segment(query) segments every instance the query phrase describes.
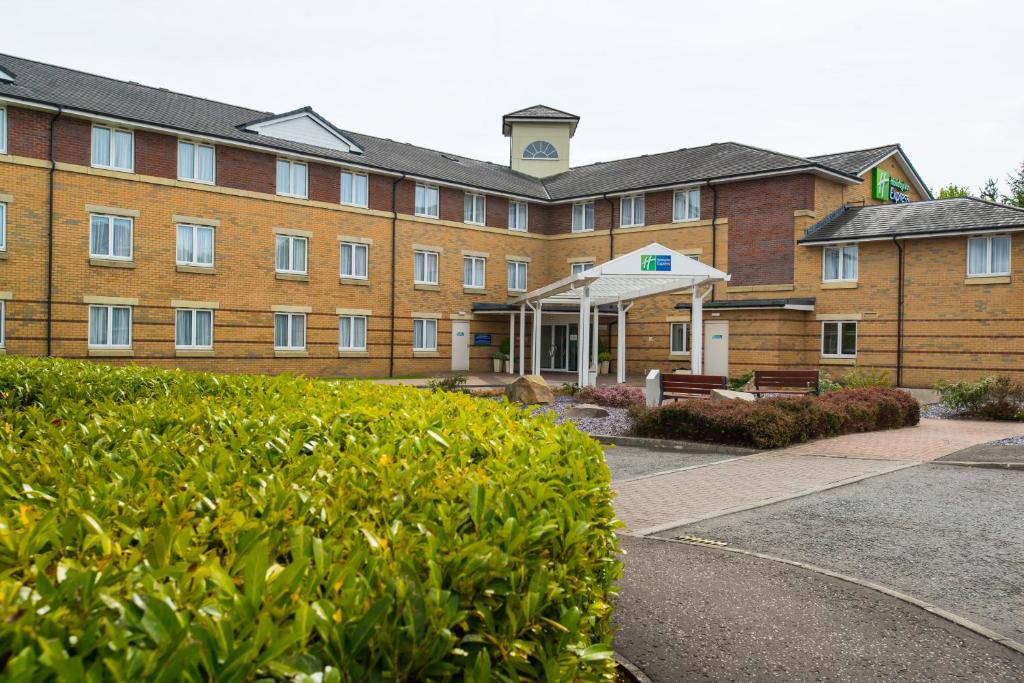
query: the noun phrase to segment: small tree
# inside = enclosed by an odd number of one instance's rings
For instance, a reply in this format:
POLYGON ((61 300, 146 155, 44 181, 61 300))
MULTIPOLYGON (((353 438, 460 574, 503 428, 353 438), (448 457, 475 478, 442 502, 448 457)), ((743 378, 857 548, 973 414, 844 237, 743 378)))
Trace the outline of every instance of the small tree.
POLYGON ((965 186, 959 186, 954 183, 951 183, 941 188, 940 188, 936 196, 937 198, 942 199, 965 197, 970 196, 970 189, 965 186))
POLYGON ((992 202, 1000 202, 1000 193, 997 178, 990 177, 986 181, 983 187, 979 191, 979 197, 992 202))
POLYGON ((1009 174, 1007 178, 1009 189, 1009 193, 1003 196, 1004 203, 1019 207, 1024 208, 1024 162, 1022 162, 1018 170, 1014 173, 1009 174))

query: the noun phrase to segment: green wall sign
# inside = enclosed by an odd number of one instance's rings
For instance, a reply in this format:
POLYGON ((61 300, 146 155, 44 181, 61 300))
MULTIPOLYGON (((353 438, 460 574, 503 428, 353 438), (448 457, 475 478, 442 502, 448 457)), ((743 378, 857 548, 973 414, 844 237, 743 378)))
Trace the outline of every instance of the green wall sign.
POLYGON ((909 194, 910 186, 907 182, 894 177, 887 171, 879 167, 875 167, 873 173, 873 178, 872 197, 882 201, 891 201, 895 203, 906 203, 910 202, 909 194))

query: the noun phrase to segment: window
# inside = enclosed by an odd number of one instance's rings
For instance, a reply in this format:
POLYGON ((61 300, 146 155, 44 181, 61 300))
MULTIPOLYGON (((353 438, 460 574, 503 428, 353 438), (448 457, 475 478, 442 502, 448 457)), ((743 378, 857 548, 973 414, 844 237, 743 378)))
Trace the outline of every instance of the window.
POLYGON ((307 182, 308 167, 305 163, 289 160, 277 159, 277 194, 287 196, 306 198, 308 193, 307 182))
POLYGON ((88 334, 88 346, 94 348, 129 348, 131 344, 131 320, 132 314, 131 307, 125 306, 91 305, 89 309, 88 334))
POLYGON ((675 191, 673 201, 673 221, 677 222, 693 220, 698 220, 700 217, 700 189, 690 189, 675 191))
POLYGON ((821 356, 852 357, 856 356, 857 338, 857 323, 850 321, 837 322, 827 321, 822 323, 821 356))
POLYGON ((437 319, 413 319, 413 351, 435 351, 437 347, 436 339, 437 335, 437 319))
POLYGON ((528 231, 528 205, 526 202, 514 201, 509 201, 509 211, 508 226, 510 230, 523 231, 528 231))
POLYGON ((339 349, 351 351, 362 351, 366 350, 366 317, 362 316, 351 316, 345 315, 340 317, 339 322, 339 349))
POLYGON ((485 285, 485 275, 486 259, 482 257, 470 256, 464 256, 464 287, 471 288, 483 288, 485 285))
POLYGON ((1010 248, 1011 244, 1009 235, 995 235, 983 237, 969 238, 968 243, 968 277, 984 276, 1010 275, 1010 248))
POLYGON ((528 263, 520 261, 508 261, 508 290, 513 291, 527 291, 527 275, 528 263))
POLYGON ((439 214, 439 191, 437 187, 417 184, 415 187, 415 205, 414 209, 415 215, 427 217, 437 218, 439 214))
POLYGON ((214 146, 185 141, 178 141, 178 179, 213 184, 215 180, 215 155, 214 146))
POLYGON ((132 241, 133 223, 132 218, 93 214, 90 218, 90 257, 108 259, 131 260, 133 255, 132 241))
POLYGON ((823 254, 823 281, 856 281, 858 277, 858 247, 854 245, 832 247, 825 247, 823 254))
POLYGON ((286 235, 276 235, 276 271, 282 273, 303 274, 307 273, 307 238, 298 236, 286 235))
POLYGON ((0 106, 0 153, 7 153, 7 124, 6 109, 0 106))
POLYGON ((523 159, 558 160, 558 155, 557 149, 550 143, 546 141, 534 141, 527 145, 523 153, 523 159))
POLYGON ((340 276, 350 278, 366 279, 368 274, 368 245, 364 244, 343 242, 340 246, 340 276))
POLYGON ((0 251, 6 251, 7 247, 6 239, 7 215, 7 207, 5 203, 0 203, 0 251))
POLYGON ((640 226, 644 225, 645 215, 645 200, 644 195, 633 195, 635 196, 622 197, 620 201, 620 227, 640 226))
POLYGON ((670 351, 674 354, 682 354, 689 353, 690 349, 690 345, 689 323, 683 322, 679 323, 671 323, 671 342, 670 351))
POLYGON ((349 171, 341 171, 341 204, 363 207, 368 207, 368 175, 349 171))
POLYGON ((132 131, 101 126, 92 126, 92 166, 117 170, 132 171, 134 162, 133 137, 132 131))
POLYGON ((275 313, 275 350, 305 350, 306 315, 302 313, 275 313))
POLYGON ((573 204, 572 211, 572 232, 579 232, 592 231, 594 228, 594 202, 581 202, 573 204))
POLYGON ((176 309, 176 320, 175 347, 181 349, 212 349, 213 345, 212 333, 213 329, 213 311, 208 309, 176 309))
POLYGON ((593 267, 593 262, 579 262, 571 264, 571 275, 576 275, 581 273, 593 267))
POLYGON ((438 284, 438 254, 435 252, 423 251, 414 251, 414 282, 421 284, 438 284))
POLYGON ((214 262, 214 227, 178 224, 177 231, 176 263, 180 265, 207 267, 212 267, 214 262))
POLYGON ((466 193, 464 199, 464 222, 471 224, 484 225, 486 221, 486 217, 485 208, 486 200, 484 195, 466 193))

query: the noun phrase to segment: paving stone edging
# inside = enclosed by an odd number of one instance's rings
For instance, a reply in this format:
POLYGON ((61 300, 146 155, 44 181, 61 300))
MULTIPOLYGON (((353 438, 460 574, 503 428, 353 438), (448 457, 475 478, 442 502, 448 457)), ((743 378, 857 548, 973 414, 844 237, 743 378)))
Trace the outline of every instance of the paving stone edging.
POLYGON ((638 683, 653 683, 653 681, 638 667, 616 650, 614 656, 615 661, 621 668, 626 670, 631 677, 638 683))
POLYGON ((1024 470, 1024 463, 1016 462, 1006 463, 998 462, 951 461, 933 460, 929 464, 960 467, 971 467, 989 469, 999 469, 1024 470))
POLYGON ((742 456, 763 452, 756 449, 727 445, 699 442, 668 440, 649 438, 612 435, 590 434, 602 444, 607 444, 663 450, 683 451, 696 454, 714 454, 742 456))
POLYGON ((1024 644, 1003 635, 991 629, 966 618, 922 600, 880 584, 837 572, 809 563, 791 560, 759 552, 730 547, 718 547, 710 548, 679 540, 653 536, 646 536, 644 538, 704 548, 712 551, 716 550, 749 556, 789 565, 880 592, 884 594, 920 608, 925 611, 958 625, 1019 653, 1024 655, 1024 644))

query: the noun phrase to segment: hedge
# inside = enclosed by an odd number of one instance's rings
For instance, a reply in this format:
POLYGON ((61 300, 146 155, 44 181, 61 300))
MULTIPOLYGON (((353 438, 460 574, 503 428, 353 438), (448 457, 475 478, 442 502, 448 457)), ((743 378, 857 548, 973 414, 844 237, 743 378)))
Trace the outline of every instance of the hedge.
POLYGON ((630 410, 633 421, 632 433, 636 436, 710 442, 761 448, 775 448, 812 439, 851 433, 916 425, 920 418, 920 405, 908 393, 895 389, 873 387, 840 390, 818 397, 768 398, 755 401, 684 400, 653 408, 635 406, 630 410))
POLYGON ((72 362, 8 358, 0 360, 0 672, 14 680, 304 681, 445 680, 607 680, 612 673, 610 599, 619 571, 608 473, 598 444, 574 429, 497 402, 407 388, 287 377, 230 377, 127 367, 114 369, 72 362))

